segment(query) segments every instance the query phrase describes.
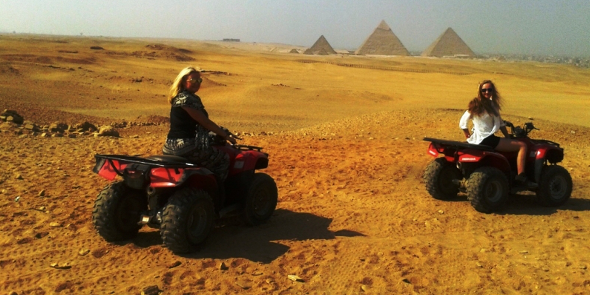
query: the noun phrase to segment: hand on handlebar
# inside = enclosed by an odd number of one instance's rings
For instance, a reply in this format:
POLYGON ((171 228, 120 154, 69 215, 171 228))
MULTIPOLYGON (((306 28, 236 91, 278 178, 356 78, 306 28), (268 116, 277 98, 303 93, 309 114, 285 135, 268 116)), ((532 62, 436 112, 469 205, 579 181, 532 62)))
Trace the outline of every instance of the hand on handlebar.
POLYGON ((241 140, 243 139, 234 134, 229 131, 225 131, 227 132, 226 140, 230 142, 233 145, 237 144, 237 143, 236 139, 241 140))

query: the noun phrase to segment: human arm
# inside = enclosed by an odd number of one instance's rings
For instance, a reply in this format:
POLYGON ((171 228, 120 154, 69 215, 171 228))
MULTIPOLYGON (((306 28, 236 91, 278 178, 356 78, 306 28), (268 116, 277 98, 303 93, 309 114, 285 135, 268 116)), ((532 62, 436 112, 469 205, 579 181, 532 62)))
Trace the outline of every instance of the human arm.
POLYGON ((507 130, 506 126, 501 126, 500 129, 503 134, 505 138, 510 138, 510 135, 507 130))
POLYGON ((233 144, 236 144, 236 139, 222 129, 215 123, 208 118, 203 112, 197 109, 190 107, 186 106, 182 106, 183 109, 195 120, 202 126, 207 129, 215 133, 233 144))
POLYGON ((499 121, 500 126, 500 130, 504 136, 506 138, 510 138, 510 135, 507 130, 505 121, 500 117, 502 116, 497 116, 497 118, 499 121))
POLYGON ((468 129, 468 121, 470 117, 470 115, 469 111, 466 111, 461 118, 459 123, 459 127, 463 130, 465 137, 468 138, 470 137, 470 133, 468 129))

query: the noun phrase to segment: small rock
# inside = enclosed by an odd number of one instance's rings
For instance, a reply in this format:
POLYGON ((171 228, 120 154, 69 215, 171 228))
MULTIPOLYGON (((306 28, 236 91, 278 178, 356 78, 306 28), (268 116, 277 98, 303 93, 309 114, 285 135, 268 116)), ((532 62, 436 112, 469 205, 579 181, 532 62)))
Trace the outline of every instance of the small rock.
POLYGON ((70 269, 71 267, 72 266, 68 263, 54 263, 56 262, 52 263, 51 264, 50 266, 57 269, 70 269))
POLYGON ((17 174, 19 175, 16 175, 16 179, 21 180, 23 180, 24 179, 22 175, 21 174, 17 174))
POLYGON ((288 279, 292 280, 293 281, 300 282, 304 282, 304 280, 296 275, 288 275, 288 279))
POLYGON ((442 210, 438 210, 438 213, 443 214, 444 214, 444 211, 442 210))
POLYGON ((369 286, 365 285, 361 285, 361 291, 366 292, 369 290, 369 286))
POLYGON ((50 225, 50 227, 61 227, 61 224, 57 222, 52 222, 48 225, 50 225))
POLYGON ((142 291, 141 290, 141 295, 157 295, 161 292, 162 292, 157 285, 152 285, 154 286, 150 286, 144 287, 142 291))
POLYGON ((250 289, 252 287, 252 283, 250 281, 242 279, 236 281, 236 284, 243 289, 246 290, 250 289))
POLYGON ((181 265, 181 262, 179 261, 175 261, 175 262, 169 265, 168 268, 174 268, 181 265))
POLYGON ((45 190, 44 189, 42 190, 38 193, 39 198, 40 197, 45 196, 45 190))
POLYGON ((220 270, 228 270, 228 268, 224 262, 221 262, 220 266, 219 267, 220 270))
POLYGON ((19 201, 21 197, 20 196, 16 196, 14 200, 16 202, 18 202, 19 201))
POLYGON ((80 256, 84 256, 90 253, 90 250, 88 249, 80 249, 79 252, 78 252, 80 256))

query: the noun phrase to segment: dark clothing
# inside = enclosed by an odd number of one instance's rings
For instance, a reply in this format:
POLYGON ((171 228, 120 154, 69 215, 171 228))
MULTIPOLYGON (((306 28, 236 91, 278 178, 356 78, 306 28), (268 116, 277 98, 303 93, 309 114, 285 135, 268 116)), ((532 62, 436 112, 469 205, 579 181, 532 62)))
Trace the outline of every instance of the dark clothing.
POLYGON ((163 149, 163 154, 175 155, 184 157, 195 163, 207 168, 217 175, 220 180, 224 180, 227 175, 229 164, 229 157, 225 152, 215 149, 210 146, 209 130, 203 127, 184 110, 183 107, 193 108, 202 112, 208 117, 208 115, 200 98, 196 95, 186 91, 182 91, 171 101, 170 122, 170 129, 165 143, 163 149))
POLYGON ((199 125, 197 121, 191 117, 189 113, 185 111, 182 107, 189 107, 201 111, 208 118, 208 114, 204 107, 200 98, 196 95, 189 92, 183 91, 178 94, 171 102, 170 121, 170 129, 167 138, 186 138, 207 137, 209 131, 203 127, 199 125))
POLYGON ((488 146, 494 149, 496 148, 500 141, 500 137, 497 136, 492 134, 484 139, 484 140, 479 144, 488 146))

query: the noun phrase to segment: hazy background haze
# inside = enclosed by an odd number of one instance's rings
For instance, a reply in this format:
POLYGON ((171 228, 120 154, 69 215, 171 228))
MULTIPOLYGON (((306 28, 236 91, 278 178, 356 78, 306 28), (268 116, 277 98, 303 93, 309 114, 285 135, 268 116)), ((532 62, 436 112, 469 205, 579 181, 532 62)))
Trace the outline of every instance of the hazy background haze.
POLYGON ((279 43, 303 46, 311 46, 322 34, 334 48, 353 50, 358 48, 384 19, 408 50, 421 52, 449 27, 453 28, 457 33, 477 54, 493 53, 543 54, 590 56, 590 1, 586 0, 495 0, 489 1, 475 0, 423 0, 417 1, 393 0, 349 1, 323 0, 252 0, 248 1, 230 0, 203 1, 109 0, 67 1, 63 0, 2 0, 0 7, 0 33, 13 33, 129 37, 178 38, 204 40, 219 40, 225 38, 239 39, 244 42, 279 43))

